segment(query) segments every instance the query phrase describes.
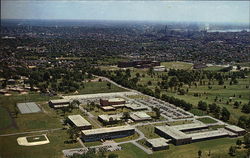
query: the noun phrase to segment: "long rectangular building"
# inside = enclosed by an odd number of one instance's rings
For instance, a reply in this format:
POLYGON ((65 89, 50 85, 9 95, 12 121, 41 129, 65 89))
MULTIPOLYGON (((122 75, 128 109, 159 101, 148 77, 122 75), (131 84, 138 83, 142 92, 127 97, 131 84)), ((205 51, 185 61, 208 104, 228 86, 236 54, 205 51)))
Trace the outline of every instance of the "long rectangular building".
POLYGON ((193 123, 189 124, 185 124, 172 126, 170 126, 180 131, 184 132, 196 130, 207 129, 209 126, 203 123, 193 123))
POLYGON ((224 128, 232 132, 237 134, 239 136, 244 135, 246 132, 246 130, 237 126, 233 125, 228 125, 224 128))
POLYGON ((186 134, 170 126, 156 126, 155 129, 155 133, 156 133, 161 136, 167 139, 172 139, 174 144, 177 145, 187 144, 191 143, 192 139, 191 136, 189 136, 186 134))
POLYGON ((118 126, 116 127, 102 128, 87 130, 82 130, 82 137, 83 141, 88 142, 97 141, 101 140, 112 139, 124 137, 132 135, 135 133, 135 128, 130 126, 118 126))
POLYGON ((228 133, 221 130, 212 130, 214 131, 209 131, 201 132, 197 133, 187 134, 188 136, 192 137, 192 141, 195 142, 199 141, 212 139, 225 137, 229 135, 228 133))

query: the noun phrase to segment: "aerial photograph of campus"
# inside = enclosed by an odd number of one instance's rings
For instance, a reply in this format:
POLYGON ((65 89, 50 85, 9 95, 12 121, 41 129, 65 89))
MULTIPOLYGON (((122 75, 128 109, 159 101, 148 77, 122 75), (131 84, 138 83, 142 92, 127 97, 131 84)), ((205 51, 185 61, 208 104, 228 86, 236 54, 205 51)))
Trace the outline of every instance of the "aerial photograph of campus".
POLYGON ((250 1, 201 1, 183 0, 169 1, 149 0, 145 1, 111 0, 106 1, 76 0, 51 1, 47 0, 1 0, 0 71, 0 158, 250 158, 250 1))

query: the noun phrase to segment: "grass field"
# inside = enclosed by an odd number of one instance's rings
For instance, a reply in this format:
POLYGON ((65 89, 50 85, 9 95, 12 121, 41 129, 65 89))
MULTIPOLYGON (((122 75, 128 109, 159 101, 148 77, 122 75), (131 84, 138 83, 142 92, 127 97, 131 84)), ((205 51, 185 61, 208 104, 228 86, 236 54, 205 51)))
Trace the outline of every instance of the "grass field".
POLYGON ((39 135, 35 136, 30 136, 26 137, 27 141, 30 142, 34 142, 43 141, 47 140, 45 136, 43 135, 39 135))
POLYGON ((59 131, 55 131, 51 133, 48 133, 47 136, 50 141, 50 143, 48 144, 36 146, 27 147, 25 146, 19 146, 16 139, 21 136, 27 136, 25 135, 16 136, 0 137, 0 157, 3 158, 42 158, 46 157, 51 158, 61 158, 62 156, 62 151, 63 149, 67 149, 81 147, 80 143, 66 144, 65 142, 68 138, 68 136, 65 130, 61 130, 59 131))
POLYGON ((11 126, 12 122, 11 117, 9 115, 8 111, 4 108, 0 106, 0 129, 4 129, 11 126))
POLYGON ((161 65, 166 67, 168 69, 176 69, 191 70, 193 66, 193 64, 192 63, 180 62, 162 62, 161 65))
POLYGON ((167 124, 170 126, 178 125, 187 124, 193 123, 193 121, 191 120, 182 120, 180 121, 168 122, 167 124))
POLYGON ((196 119, 206 124, 215 123, 217 123, 217 121, 208 117, 203 117, 205 118, 200 118, 196 119))
POLYGON ((111 83, 111 88, 109 89, 107 85, 108 82, 104 81, 102 82, 87 82, 84 84, 84 88, 80 88, 82 89, 78 90, 78 93, 76 94, 86 94, 103 93, 116 92, 120 92, 127 91, 123 89, 112 84, 111 83))
MULTIPOLYGON (((134 145, 130 143, 121 145, 124 150, 115 152, 113 153, 119 154, 119 158, 198 158, 198 151, 201 150, 202 152, 202 158, 212 158, 218 157, 223 158, 228 158, 232 157, 228 155, 228 150, 230 146, 235 145, 235 143, 237 139, 219 138, 221 139, 217 139, 200 142, 184 145, 176 146, 172 145, 171 144, 169 149, 167 150, 154 152, 152 155, 148 155, 145 153, 140 149, 134 145), (210 150, 211 156, 209 157, 208 154, 210 150)), ((242 157, 246 154, 246 150, 242 148, 242 149, 238 151, 236 156, 234 157, 242 157)))

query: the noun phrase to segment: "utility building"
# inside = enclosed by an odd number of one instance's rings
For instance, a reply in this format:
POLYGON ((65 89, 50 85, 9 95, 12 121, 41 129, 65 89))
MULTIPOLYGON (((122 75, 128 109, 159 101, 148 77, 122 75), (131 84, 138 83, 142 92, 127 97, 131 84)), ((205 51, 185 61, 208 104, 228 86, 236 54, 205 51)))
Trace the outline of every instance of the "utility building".
POLYGON ((49 106, 53 108, 57 108, 68 107, 70 103, 70 101, 66 99, 59 99, 55 100, 50 100, 49 102, 49 106))
POLYGON ((122 98, 113 98, 111 99, 100 99, 100 105, 103 106, 109 106, 116 105, 125 104, 126 101, 122 98))
POLYGON ((147 145, 152 148, 152 150, 156 151, 169 149, 169 144, 166 142, 170 141, 163 138, 155 138, 153 139, 147 139, 146 144, 147 145))
POLYGON ((229 125, 224 128, 232 132, 237 134, 239 136, 246 134, 246 130, 234 125, 229 125))
POLYGON ((92 125, 85 119, 80 115, 71 115, 69 116, 68 117, 68 121, 71 125, 76 127, 81 130, 91 129, 92 127, 92 125))

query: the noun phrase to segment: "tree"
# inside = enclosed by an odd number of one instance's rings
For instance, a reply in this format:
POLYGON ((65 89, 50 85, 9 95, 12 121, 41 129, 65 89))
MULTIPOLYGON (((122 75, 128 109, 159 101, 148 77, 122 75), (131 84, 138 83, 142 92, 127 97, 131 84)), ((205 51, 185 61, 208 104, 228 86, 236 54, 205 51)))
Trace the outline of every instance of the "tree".
POLYGON ((130 117, 130 116, 129 112, 125 112, 124 111, 123 116, 122 118, 125 119, 126 122, 130 117))
POLYGON ((232 145, 229 149, 229 155, 234 156, 235 156, 236 152, 236 148, 233 146, 232 145))
POLYGON ((107 85, 110 90, 111 88, 111 83, 109 82, 108 81, 107 85))
POLYGON ((235 108, 239 108, 240 105, 239 102, 235 101, 234 106, 235 108))
POLYGON ((207 103, 202 101, 199 101, 198 105, 198 109, 205 111, 207 110, 207 103))
POLYGON ((80 104, 80 101, 75 99, 70 103, 73 107, 75 107, 79 108, 80 104))
POLYGON ((75 141, 76 141, 77 137, 79 137, 79 132, 78 128, 74 127, 70 127, 67 131, 67 132, 69 135, 70 139, 71 139, 75 141))
POLYGON ((17 118, 19 112, 18 109, 17 105, 15 105, 14 110, 15 117, 17 118))
POLYGON ((151 83, 153 82, 149 81, 146 83, 150 86, 153 84, 151 83))
POLYGON ((250 101, 248 104, 244 104, 242 108, 242 112, 247 113, 247 114, 250 113, 250 101))
POLYGON ((200 149, 198 152, 198 157, 201 157, 202 153, 202 151, 200 149))
POLYGON ((155 96, 156 98, 160 98, 161 90, 157 87, 155 87, 155 96))
POLYGON ((249 147, 250 149, 250 133, 248 133, 244 135, 244 143, 248 149, 249 147))
POLYGON ((153 110, 155 113, 157 119, 161 118, 160 117, 160 109, 156 107, 154 107, 153 110))
POLYGON ((112 153, 108 155, 108 158, 118 158, 118 155, 113 153, 112 153))
POLYGON ((230 117, 230 113, 224 106, 221 113, 222 120, 224 121, 228 121, 230 117))
POLYGON ((236 144, 240 149, 241 144, 242 146, 242 141, 238 139, 236 142, 236 144))

